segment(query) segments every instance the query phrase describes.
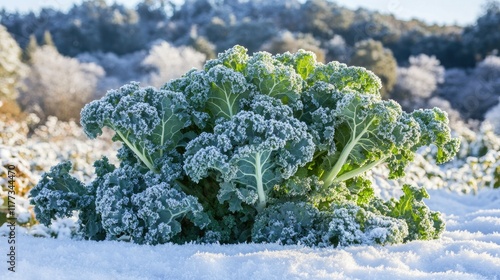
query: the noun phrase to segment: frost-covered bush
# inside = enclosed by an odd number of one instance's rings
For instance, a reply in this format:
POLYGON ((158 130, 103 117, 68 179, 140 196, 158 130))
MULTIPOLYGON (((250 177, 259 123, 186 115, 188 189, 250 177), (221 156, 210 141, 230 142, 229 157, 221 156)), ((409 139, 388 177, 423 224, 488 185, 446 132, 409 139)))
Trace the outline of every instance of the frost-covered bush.
POLYGON ((167 81, 173 79, 178 78, 192 68, 200 68, 206 59, 205 55, 196 51, 190 47, 177 47, 173 46, 167 42, 161 41, 152 47, 147 57, 142 62, 142 66, 148 69, 151 69, 151 73, 147 79, 148 84, 158 87, 162 85, 167 81))
POLYGON ((331 61, 335 60, 343 63, 347 63, 352 55, 353 48, 349 46, 341 35, 336 34, 329 40, 324 44, 324 48, 326 49, 327 53, 326 57, 326 61, 331 61))
POLYGON ((123 144, 118 152, 119 166, 112 165, 106 158, 95 162, 95 176, 91 182, 83 182, 71 175, 71 163, 64 162, 52 167, 31 192, 31 198, 37 218, 47 226, 55 219, 69 216, 78 209, 80 234, 87 239, 127 240, 147 244, 197 242, 280 242, 284 244, 300 243, 319 246, 361 244, 388 244, 419 239, 437 238, 444 228, 438 213, 430 211, 421 200, 428 197, 424 189, 403 185, 404 195, 397 199, 384 201, 375 196, 371 182, 362 175, 379 165, 387 165, 389 178, 399 178, 405 174, 405 168, 414 158, 418 149, 432 145, 437 151, 428 155, 439 164, 447 162, 458 152, 459 140, 451 137, 446 114, 438 108, 404 112, 396 102, 382 100, 380 94, 381 83, 377 76, 361 67, 352 67, 336 62, 325 64, 316 61, 314 53, 303 51, 273 55, 264 51, 248 55, 246 48, 235 46, 206 63, 201 70, 193 69, 178 79, 170 80, 160 90, 152 87, 141 88, 138 83, 127 84, 86 105, 81 114, 81 123, 87 136, 94 138, 102 134, 105 127, 114 131, 114 140, 123 144), (355 227, 356 238, 351 238, 350 225, 355 227), (336 230, 342 222, 347 230, 336 230))
POLYGON ((20 122, 16 120, 6 116, 0 116, 0 145, 10 146, 21 145, 26 143, 29 130, 29 125, 30 121, 38 123, 39 118, 32 114, 25 120, 27 121, 20 122))
POLYGON ((499 104, 498 104, 490 109, 486 114, 485 117, 485 121, 489 122, 494 128, 495 133, 499 135, 500 135, 500 101, 499 104))
POLYGON ((21 106, 26 110, 38 114, 43 120, 50 116, 56 116, 58 119, 67 121, 71 119, 77 119, 80 111, 83 106, 90 101, 97 95, 96 91, 99 81, 105 74, 104 70, 98 65, 91 63, 81 63, 76 59, 63 56, 53 47, 49 46, 43 46, 35 51, 32 55, 32 59, 30 71, 25 80, 19 99, 21 106))
POLYGON ((25 72, 26 66, 21 61, 21 50, 16 41, 12 37, 4 26, 0 24, 0 101, 3 99, 15 99, 18 94, 18 84, 25 72))
POLYGON ((101 52, 87 53, 81 53, 76 58, 83 63, 92 63, 101 66, 105 72, 105 77, 102 78, 97 86, 99 93, 104 93, 108 90, 119 86, 130 81, 139 79, 147 74, 145 70, 141 67, 141 63, 147 55, 146 51, 142 50, 139 51, 119 56, 114 53, 105 53, 101 52))
POLYGON ((397 100, 405 109, 410 111, 417 108, 424 107, 426 102, 431 96, 437 88, 439 84, 444 81, 444 67, 440 66, 440 62, 433 56, 428 56, 424 54, 421 54, 417 56, 411 56, 409 59, 409 67, 398 68, 398 74, 397 81, 392 94, 391 97, 397 100))
POLYGON ((483 122, 479 127, 476 133, 472 132, 466 128, 462 128, 461 130, 457 130, 457 134, 462 138, 461 144, 462 146, 459 153, 457 153, 457 159, 464 159, 470 156, 477 157, 483 156, 489 151, 500 151, 500 137, 494 131, 494 127, 488 122, 483 122))
POLYGON ((488 56, 482 61, 469 73, 463 70, 455 69, 447 70, 445 76, 445 82, 437 93, 442 97, 450 101, 453 107, 460 111, 463 117, 483 120, 486 112, 497 104, 500 96, 500 57, 496 56, 488 56))
POLYGON ((500 3, 497 1, 488 1, 484 6, 484 10, 481 16, 477 18, 475 24, 466 27, 463 32, 463 37, 464 45, 469 49, 473 51, 476 56, 483 58, 490 54, 498 51, 500 44, 500 34, 497 32, 500 27, 500 3))

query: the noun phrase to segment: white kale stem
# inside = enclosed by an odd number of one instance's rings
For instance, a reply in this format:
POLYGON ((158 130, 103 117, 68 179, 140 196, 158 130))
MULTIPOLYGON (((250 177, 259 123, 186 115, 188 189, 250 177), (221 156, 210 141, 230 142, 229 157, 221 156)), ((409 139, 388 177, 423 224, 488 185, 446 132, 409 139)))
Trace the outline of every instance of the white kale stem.
POLYGON ((327 174, 323 181, 327 187, 332 185, 342 167, 346 162, 350 153, 354 147, 358 144, 360 140, 368 130, 368 129, 374 120, 373 118, 360 133, 357 137, 353 138, 356 133, 356 123, 354 126, 351 139, 342 151, 340 156, 333 168, 327 174))
POLYGON ((152 162, 148 159, 147 159, 145 155, 134 146, 119 130, 116 130, 116 133, 120 136, 123 141, 139 158, 150 170, 155 172, 158 173, 158 171, 154 166, 152 162))
POLYGON ((383 157, 380 159, 364 165, 354 170, 345 173, 339 176, 333 180, 333 183, 342 182, 362 174, 363 173, 384 162, 387 158, 388 157, 383 157))
POLYGON ((263 185, 262 178, 262 176, 261 153, 256 153, 255 160, 256 177, 257 187, 257 191, 259 199, 258 206, 257 204, 257 209, 259 212, 265 208, 266 204, 266 196, 263 185))

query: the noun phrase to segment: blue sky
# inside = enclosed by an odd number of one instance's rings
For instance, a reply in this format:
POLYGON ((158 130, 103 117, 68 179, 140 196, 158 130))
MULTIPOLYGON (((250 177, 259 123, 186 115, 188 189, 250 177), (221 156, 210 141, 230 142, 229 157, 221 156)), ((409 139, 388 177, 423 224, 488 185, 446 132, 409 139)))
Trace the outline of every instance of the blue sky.
MULTIPOLYGON (((465 25, 472 24, 481 12, 481 7, 487 0, 384 0, 337 0, 336 2, 342 5, 352 8, 364 7, 384 13, 391 13, 402 19, 418 18, 429 23, 448 24, 455 24, 465 25)), ((10 11, 17 10, 23 12, 31 10, 38 10, 39 8, 47 6, 65 10, 70 8, 72 4, 81 2, 81 0, 0 0, 0 8, 5 8, 10 11)), ((132 7, 141 0, 115 0, 118 2, 130 7, 132 7)), ((106 0, 111 4, 112 0, 106 0)))

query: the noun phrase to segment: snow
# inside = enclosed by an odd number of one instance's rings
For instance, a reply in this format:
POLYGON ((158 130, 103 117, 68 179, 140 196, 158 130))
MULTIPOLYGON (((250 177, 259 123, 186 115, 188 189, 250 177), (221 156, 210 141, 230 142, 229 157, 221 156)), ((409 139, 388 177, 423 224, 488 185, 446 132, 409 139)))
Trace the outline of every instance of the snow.
POLYGON ((168 244, 151 246, 112 241, 80 241, 69 239, 38 238, 18 233, 16 250, 17 261, 15 274, 7 270, 6 257, 7 237, 0 237, 0 279, 239 279, 444 279, 500 279, 500 189, 480 189, 476 195, 458 193, 443 189, 429 190, 431 197, 427 202, 431 209, 442 211, 447 223, 447 230, 440 239, 431 241, 416 241, 405 244, 389 246, 357 246, 342 248, 311 248, 303 246, 284 246, 276 244, 204 245, 192 244, 180 245, 168 244))

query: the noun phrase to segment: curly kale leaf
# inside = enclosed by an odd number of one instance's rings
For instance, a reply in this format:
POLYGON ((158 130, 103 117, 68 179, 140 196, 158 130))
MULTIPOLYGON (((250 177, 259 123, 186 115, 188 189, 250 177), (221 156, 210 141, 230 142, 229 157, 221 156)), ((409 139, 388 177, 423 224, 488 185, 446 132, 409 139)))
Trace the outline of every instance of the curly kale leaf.
POLYGON ((221 65, 227 68, 233 69, 233 70, 241 73, 245 73, 248 61, 250 57, 247 53, 248 50, 242 46, 237 45, 227 50, 222 53, 219 53, 217 59, 209 60, 205 65, 205 72, 216 66, 221 65))
POLYGON ((144 182, 143 175, 132 166, 123 166, 106 175, 104 182, 97 188, 96 205, 96 210, 101 214, 102 220, 102 225, 106 232, 107 239, 118 239, 122 237, 128 238, 132 237, 135 240, 140 240, 143 234, 144 228, 144 224, 136 215, 137 210, 131 199, 134 194, 142 192, 147 187, 148 183, 144 182))
POLYGON ((312 163, 311 170, 324 181, 326 186, 330 186, 334 183, 341 182, 360 175, 377 165, 386 162, 390 169, 390 178, 400 177, 404 175, 404 169, 412 160, 417 149, 422 146, 434 144, 440 147, 441 154, 450 157, 456 153, 458 140, 451 138, 446 118, 439 109, 423 110, 419 113, 407 114, 395 101, 384 101, 373 95, 347 91, 338 91, 333 86, 320 82, 303 94, 304 106, 304 113, 300 119, 309 124, 309 130, 314 137, 318 150, 315 154, 316 161, 312 163))
POLYGON ((284 107, 276 100, 265 98, 269 101, 257 100, 253 105, 253 111, 242 111, 227 121, 219 124, 214 128, 214 133, 203 133, 188 144, 185 154, 184 170, 193 181, 197 182, 214 172, 220 182, 219 202, 229 201, 231 211, 241 210, 241 202, 253 205, 260 211, 265 207, 270 192, 274 186, 295 173, 298 167, 303 165, 311 160, 314 149, 314 145, 305 125, 293 117, 291 110, 284 107), (273 118, 269 118, 273 114, 280 115, 273 118))
POLYGON ((364 244, 368 245, 375 244, 393 244, 402 243, 404 239, 408 236, 408 227, 404 220, 376 214, 366 210, 352 203, 339 204, 332 204, 332 212, 329 218, 331 219, 328 225, 328 232, 326 237, 328 241, 335 246, 347 246, 355 244, 364 244))
POLYGON ((320 212, 315 208, 307 203, 301 202, 297 203, 293 202, 287 202, 266 207, 266 209, 257 215, 254 226, 252 230, 252 242, 279 243, 285 245, 290 245, 300 243, 308 246, 317 245, 321 239, 322 232, 319 225, 320 221, 320 212))
POLYGON ((300 75, 296 73, 292 66, 283 64, 269 53, 265 52, 257 52, 249 59, 247 67, 247 80, 256 86, 259 94, 267 95, 280 100, 285 104, 294 107, 298 105, 297 101, 300 96, 300 92, 302 91, 303 81, 300 75))
POLYGON ((206 74, 206 78, 210 87, 205 105, 206 108, 216 121, 220 116, 225 119, 229 119, 233 116, 240 110, 241 100, 248 97, 250 91, 250 87, 246 82, 245 77, 241 74, 230 69, 221 66, 217 66, 210 69, 206 74))
POLYGON ((176 235, 181 232, 181 220, 187 219, 200 228, 204 228, 209 222, 208 217, 203 212, 203 208, 196 197, 187 195, 176 187, 174 181, 166 182, 165 177, 152 171, 142 174, 136 166, 126 166, 121 167, 106 175, 104 182, 97 188, 96 211, 101 214, 103 227, 106 232, 106 238, 114 240, 132 240, 138 243, 156 244, 168 242, 176 235))
POLYGON ((71 162, 64 162, 52 167, 50 171, 42 175, 42 178, 36 186, 30 191, 31 203, 36 206, 34 208, 37 220, 48 227, 53 219, 72 216, 74 211, 78 211, 79 225, 81 236, 86 239, 97 240, 103 240, 105 237, 105 232, 101 223, 101 216, 96 210, 95 204, 96 192, 97 187, 103 182, 103 177, 108 173, 112 172, 116 168, 108 162, 108 158, 104 158, 93 163, 98 177, 93 182, 86 186, 81 182, 70 175, 71 167, 71 162))
POLYGON ((105 156, 103 159, 99 160, 94 163, 95 171, 97 177, 87 186, 88 192, 92 197, 90 204, 87 207, 80 209, 79 218, 80 228, 83 235, 86 239, 97 240, 104 240, 106 236, 106 233, 102 225, 101 215, 96 211, 96 207, 95 203, 97 192, 98 187, 104 182, 106 174, 113 172, 116 169, 114 165, 110 164, 107 158, 105 156))
POLYGON ((446 112, 443 111, 438 108, 427 110, 416 110, 411 114, 419 124, 423 128, 418 146, 427 146, 433 144, 438 148, 436 158, 436 162, 439 164, 450 161, 456 154, 460 146, 460 142, 458 138, 451 138, 449 123, 446 112))
POLYGON ((231 212, 229 209, 228 204, 226 201, 221 207, 213 208, 205 208, 208 215, 209 215, 211 222, 205 229, 203 236, 199 240, 205 243, 234 243, 251 242, 251 231, 253 227, 256 211, 252 206, 246 205, 242 205, 243 209, 237 212, 231 212))
POLYGON ((380 90, 382 86, 381 80, 373 72, 369 71, 362 67, 348 66, 345 64, 334 61, 325 65, 323 64, 317 64, 312 74, 308 77, 307 82, 310 86, 318 82, 324 82, 333 85, 338 91, 350 91, 363 94, 368 94, 380 99, 380 90))
POLYGON ((191 119, 188 113, 188 105, 183 94, 175 92, 150 88, 139 88, 139 83, 132 83, 122 87, 118 90, 111 90, 102 98, 86 105, 81 111, 81 123, 85 132, 90 138, 94 138, 102 133, 102 128, 106 126, 114 130, 116 134, 114 139, 121 141, 128 147, 143 164, 153 171, 158 171, 155 161, 163 156, 163 154, 176 148, 184 135, 181 130, 191 124, 191 119))
POLYGON ((187 101, 194 110, 191 111, 194 123, 201 128, 208 126, 213 127, 219 119, 229 119, 241 110, 242 104, 249 96, 253 88, 251 84, 247 83, 244 75, 232 69, 220 65, 216 65, 206 71, 192 71, 180 78, 169 82, 163 88, 166 90, 170 90, 184 93, 187 101))
POLYGON ((351 202, 361 206, 368 205, 375 196, 370 180, 362 176, 352 178, 344 182, 336 183, 331 186, 325 186, 324 182, 315 176, 304 176, 308 171, 301 167, 294 176, 284 181, 282 184, 275 186, 274 198, 281 201, 285 200, 296 201, 305 201, 322 211, 328 211, 332 203, 338 203, 351 202))
POLYGON ((418 240, 427 240, 439 238, 445 227, 444 221, 442 219, 439 212, 430 211, 423 201, 424 198, 429 198, 428 194, 424 188, 419 188, 409 185, 404 185, 403 188, 404 195, 399 198, 399 200, 393 200, 386 204, 391 208, 392 208, 388 215, 395 218, 404 219, 408 225, 409 230, 409 234, 405 241, 418 240))
POLYGON ((312 71, 312 66, 306 64, 311 62, 311 58, 315 57, 313 53, 302 51, 294 56, 291 55, 289 59, 281 56, 273 56, 267 52, 262 52, 254 53, 251 57, 247 53, 247 49, 241 46, 236 46, 231 49, 219 55, 217 59, 209 61, 205 66, 205 70, 207 74, 215 68, 219 67, 224 68, 230 71, 235 71, 241 74, 246 79, 248 86, 252 86, 258 94, 271 96, 280 100, 289 106, 296 108, 300 108, 300 93, 302 92, 305 82, 303 78, 304 72, 308 73, 312 71), (295 70, 300 68, 300 72, 295 70))
POLYGON ((314 71, 319 64, 316 60, 316 54, 312 52, 301 49, 293 54, 289 52, 284 52, 286 53, 276 55, 275 58, 281 62, 286 65, 292 66, 297 74, 299 74, 301 78, 305 81, 314 73, 314 71))
POLYGON ((139 208, 137 212, 137 217, 143 221, 146 230, 141 243, 154 244, 169 242, 176 235, 180 233, 182 229, 180 221, 185 218, 193 222, 193 224, 202 229, 208 225, 209 221, 208 216, 203 212, 203 208, 198 202, 197 198, 192 196, 187 196, 186 194, 171 187, 165 183, 161 183, 152 186, 140 193, 133 195, 132 200, 133 204, 139 208))
POLYGON ((240 111, 244 99, 248 98, 252 87, 246 81, 244 76, 240 73, 220 65, 218 65, 205 72, 201 71, 191 72, 189 76, 180 78, 186 80, 183 92, 185 93, 187 99, 194 108, 199 110, 200 114, 206 114, 210 116, 209 122, 213 127, 219 118, 225 119, 229 119, 240 111))
POLYGON ((70 175, 72 166, 71 162, 67 161, 58 164, 50 169, 50 171, 43 174, 41 179, 37 184, 30 192, 30 203, 35 205, 34 209, 37 219, 43 224, 47 226, 51 224, 52 219, 73 216, 72 212, 88 206, 92 202, 92 197, 88 195, 88 192, 84 184, 77 179, 70 175))

